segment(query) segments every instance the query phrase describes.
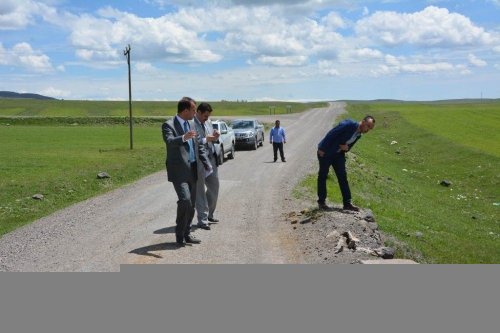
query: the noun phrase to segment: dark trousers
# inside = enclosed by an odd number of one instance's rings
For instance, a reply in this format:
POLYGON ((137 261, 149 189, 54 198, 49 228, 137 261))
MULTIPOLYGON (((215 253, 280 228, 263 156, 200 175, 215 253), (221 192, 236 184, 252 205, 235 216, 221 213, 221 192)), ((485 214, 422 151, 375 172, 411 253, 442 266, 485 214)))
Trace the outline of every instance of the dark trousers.
POLYGON ((274 160, 275 162, 277 159, 277 152, 279 149, 281 160, 283 161, 285 160, 283 146, 283 142, 277 143, 273 142, 273 146, 274 160))
POLYGON ((318 203, 324 203, 327 197, 327 191, 326 182, 330 167, 332 166, 336 175, 342 195, 344 205, 351 203, 351 193, 348 182, 346 168, 345 163, 346 165, 345 154, 337 154, 332 157, 318 157, 319 163, 319 169, 317 181, 317 185, 318 203))
POLYGON ((173 182, 174 188, 178 196, 177 207, 176 226, 175 230, 177 242, 182 242, 186 236, 190 235, 190 227, 195 213, 196 191, 196 164, 194 163, 191 168, 192 169, 188 180, 184 182, 173 182))

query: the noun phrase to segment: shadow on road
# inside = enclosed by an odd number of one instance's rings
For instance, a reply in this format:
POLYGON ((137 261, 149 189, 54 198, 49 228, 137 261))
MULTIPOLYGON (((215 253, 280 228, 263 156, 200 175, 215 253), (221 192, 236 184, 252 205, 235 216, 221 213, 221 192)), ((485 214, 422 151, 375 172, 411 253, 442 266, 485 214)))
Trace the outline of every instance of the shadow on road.
POLYGON ((175 232, 175 226, 172 226, 164 228, 154 231, 154 234, 174 234, 175 232))
MULTIPOLYGON (((158 258, 163 258, 163 257, 159 255, 154 253, 150 253, 150 252, 154 252, 172 250, 176 250, 180 248, 178 244, 175 242, 166 242, 168 243, 163 243, 159 244, 151 245, 133 250, 128 253, 130 253, 140 255, 153 257, 158 258)), ((186 246, 189 245, 188 243, 186 246)))

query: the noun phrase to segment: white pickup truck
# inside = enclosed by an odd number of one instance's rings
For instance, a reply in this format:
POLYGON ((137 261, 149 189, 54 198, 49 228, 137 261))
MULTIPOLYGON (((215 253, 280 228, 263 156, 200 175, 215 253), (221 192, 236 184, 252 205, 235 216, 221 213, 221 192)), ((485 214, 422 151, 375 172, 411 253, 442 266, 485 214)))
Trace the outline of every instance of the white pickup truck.
POLYGON ((213 128, 220 132, 219 142, 215 144, 216 153, 219 165, 223 164, 224 160, 224 156, 227 154, 228 159, 234 159, 235 153, 235 135, 233 129, 229 126, 224 121, 218 120, 214 120, 216 121, 212 121, 213 128))

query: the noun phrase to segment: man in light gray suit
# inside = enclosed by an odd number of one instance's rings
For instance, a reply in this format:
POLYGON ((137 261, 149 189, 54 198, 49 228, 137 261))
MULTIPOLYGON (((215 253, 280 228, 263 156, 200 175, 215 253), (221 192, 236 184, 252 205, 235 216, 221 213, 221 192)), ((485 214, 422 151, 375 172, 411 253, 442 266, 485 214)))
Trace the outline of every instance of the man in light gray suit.
POLYGON ((219 138, 220 134, 214 130, 209 118, 212 112, 212 108, 210 104, 206 103, 201 103, 198 107, 194 120, 200 140, 199 144, 205 146, 206 159, 210 162, 210 166, 211 172, 207 172, 207 168, 202 165, 198 165, 198 175, 196 201, 196 208, 198 221, 197 226, 202 229, 210 230, 209 221, 218 221, 213 216, 217 203, 219 188, 218 169, 217 158, 214 144, 219 138))
POLYGON ((177 245, 184 246, 186 242, 196 244, 201 242, 190 235, 190 225, 194 215, 194 209, 196 198, 197 164, 202 163, 208 166, 204 146, 198 144, 197 133, 194 129, 195 126, 192 120, 196 111, 196 102, 192 99, 188 97, 184 97, 178 103, 177 115, 163 124, 162 129, 163 138, 166 144, 167 156, 166 161, 166 165, 168 176, 168 181, 172 182, 178 197, 177 206, 176 226, 175 231, 177 245))

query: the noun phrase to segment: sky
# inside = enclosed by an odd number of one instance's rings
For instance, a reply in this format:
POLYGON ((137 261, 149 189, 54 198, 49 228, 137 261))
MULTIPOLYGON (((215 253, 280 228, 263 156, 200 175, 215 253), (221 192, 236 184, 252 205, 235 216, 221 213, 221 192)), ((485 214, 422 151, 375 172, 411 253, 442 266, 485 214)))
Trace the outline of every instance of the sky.
POLYGON ((0 0, 0 90, 37 93, 61 99, 80 100, 128 100, 128 68, 124 50, 130 44, 132 87, 132 100, 175 101, 186 95, 200 101, 237 100, 260 101, 272 100, 307 101, 350 99, 395 99, 420 101, 462 98, 500 98, 500 0, 381 0, 304 0, 218 0, 210 1, 188 0, 71 0, 0 0))

